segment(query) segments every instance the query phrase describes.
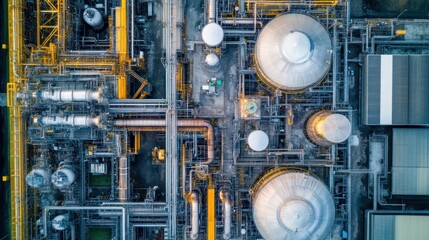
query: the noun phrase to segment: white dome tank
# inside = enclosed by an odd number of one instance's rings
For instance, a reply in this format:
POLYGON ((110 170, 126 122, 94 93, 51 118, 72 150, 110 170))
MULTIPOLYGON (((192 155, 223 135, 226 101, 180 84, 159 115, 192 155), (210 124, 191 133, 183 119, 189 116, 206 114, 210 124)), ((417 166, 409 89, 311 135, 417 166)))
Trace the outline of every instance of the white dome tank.
POLYGON ((56 230, 62 231, 69 227, 70 223, 69 222, 69 216, 67 215, 57 215, 52 221, 52 227, 56 230))
POLYGON ((26 179, 27 184, 32 187, 36 188, 40 188, 44 186, 49 183, 49 174, 47 170, 41 168, 33 169, 33 170, 27 174, 26 179))
POLYGON ((307 88, 315 85, 322 81, 330 68, 332 48, 329 34, 325 27, 315 19, 309 16, 301 14, 285 14, 274 19, 265 26, 259 35, 257 41, 255 48, 255 58, 257 73, 260 79, 273 89, 278 89, 287 92, 302 92, 307 88))
POLYGON ((205 62, 208 66, 213 67, 218 65, 219 63, 219 58, 216 54, 212 53, 208 53, 210 54, 207 54, 205 58, 205 62))
POLYGON ((60 167, 52 174, 51 178, 51 182, 57 187, 60 188, 64 188, 69 186, 75 182, 76 176, 74 171, 72 167, 67 165, 65 165, 60 167))
POLYGON ((215 54, 214 53, 210 53, 206 55, 205 60, 205 67, 207 71, 211 72, 215 72, 219 70, 221 66, 220 63, 219 57, 215 54))
POLYGON ((332 113, 329 111, 319 111, 312 115, 308 121, 306 126, 307 130, 307 134, 312 142, 318 145, 323 146, 329 146, 333 144, 337 144, 343 142, 347 140, 351 133, 351 124, 347 117, 341 114, 332 113))
POLYGON ((210 47, 215 47, 219 45, 222 41, 224 36, 224 34, 223 30, 221 26, 215 23, 209 23, 203 28, 202 33, 202 38, 205 44, 210 47))
POLYGON ((101 14, 97 9, 93 8, 88 8, 84 10, 83 17, 86 23, 95 29, 99 29, 103 27, 104 21, 103 23, 103 18, 101 14))
POLYGON ((334 223, 335 211, 334 202, 332 196, 324 183, 307 173, 294 171, 283 170, 275 171, 262 177, 253 187, 253 213, 254 221, 260 233, 264 239, 277 240, 289 239, 300 240, 317 240, 324 239, 329 233, 334 223))
POLYGON ((263 131, 259 130, 254 130, 256 131, 251 132, 248 137, 248 143, 250 148, 255 151, 262 151, 266 149, 268 147, 269 143, 269 139, 267 134, 263 131))

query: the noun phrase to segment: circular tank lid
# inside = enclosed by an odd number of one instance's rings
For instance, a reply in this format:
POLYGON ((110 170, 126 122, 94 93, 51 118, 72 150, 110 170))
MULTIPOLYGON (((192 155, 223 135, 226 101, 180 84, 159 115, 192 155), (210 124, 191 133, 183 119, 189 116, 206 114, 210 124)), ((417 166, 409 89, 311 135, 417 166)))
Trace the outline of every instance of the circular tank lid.
POLYGON ((212 66, 216 66, 219 62, 219 58, 216 54, 212 53, 210 53, 206 55, 205 61, 207 65, 212 66))
POLYGON ((296 64, 301 63, 302 63, 308 60, 311 54, 311 44, 309 39, 304 33, 298 32, 291 32, 284 37, 282 44, 282 49, 283 53, 287 59, 291 62, 296 64))
POLYGON ((246 104, 245 109, 248 114, 252 114, 256 113, 256 112, 258 109, 258 107, 256 103, 252 101, 250 101, 246 104))
POLYGON ((324 239, 329 233, 334 223, 335 209, 333 199, 325 184, 319 180, 306 173, 294 172, 286 172, 267 180, 257 191, 254 197, 253 206, 253 213, 254 221, 259 231, 264 239, 293 239, 297 240, 320 239, 324 239))
POLYGON ((222 41, 224 36, 224 34, 223 30, 221 26, 215 23, 209 23, 203 28, 202 33, 202 38, 205 44, 210 47, 215 47, 219 45, 222 41))
POLYGON ((248 137, 248 143, 251 149, 255 151, 262 151, 266 149, 268 147, 269 141, 268 135, 263 131, 259 130, 254 130, 256 131, 251 132, 248 137))
POLYGON ((350 136, 351 132, 351 124, 347 117, 341 114, 332 114, 327 117, 326 117, 324 121, 322 130, 324 135, 326 139, 327 140, 333 143, 340 143, 345 141, 350 136))
POLYGON ((301 14, 286 14, 278 17, 269 22, 262 30, 258 37, 255 48, 255 57, 258 74, 270 86, 285 91, 301 91, 316 84, 321 81, 329 70, 330 66, 332 49, 330 37, 328 32, 323 25, 313 18, 309 16, 301 14))

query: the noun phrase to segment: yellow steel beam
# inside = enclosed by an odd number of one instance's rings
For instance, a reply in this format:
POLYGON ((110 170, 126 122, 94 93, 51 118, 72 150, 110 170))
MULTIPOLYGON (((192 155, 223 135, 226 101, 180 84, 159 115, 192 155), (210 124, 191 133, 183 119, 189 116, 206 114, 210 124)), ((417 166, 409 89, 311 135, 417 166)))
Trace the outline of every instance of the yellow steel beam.
POLYGON ((121 0, 121 7, 116 8, 116 22, 116 34, 117 32, 116 39, 116 48, 119 58, 120 72, 118 78, 118 98, 123 99, 127 98, 127 79, 125 74, 125 70, 129 63, 128 49, 127 28, 127 13, 126 0, 121 0))
POLYGON ((216 238, 216 224, 215 205, 215 191, 210 181, 207 192, 207 240, 215 240, 216 238))
POLYGON ((26 197, 24 182, 25 167, 24 154, 25 150, 24 137, 25 128, 23 119, 21 117, 21 109, 16 100, 16 91, 20 88, 23 74, 23 67, 21 64, 23 61, 23 53, 24 49, 23 40, 24 39, 23 30, 24 19, 23 18, 24 4, 23 0, 9 0, 8 11, 9 45, 9 78, 7 98, 9 110, 9 152, 11 197, 11 239, 27 239, 26 221, 27 217, 26 212, 26 197))

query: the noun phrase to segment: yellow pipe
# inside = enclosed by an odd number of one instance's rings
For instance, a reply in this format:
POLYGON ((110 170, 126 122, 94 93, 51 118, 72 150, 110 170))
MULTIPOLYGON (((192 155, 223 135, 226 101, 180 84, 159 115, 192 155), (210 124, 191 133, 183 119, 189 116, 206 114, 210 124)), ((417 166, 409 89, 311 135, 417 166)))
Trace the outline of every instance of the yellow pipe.
POLYGON ((127 28, 127 19, 126 4, 126 0, 121 0, 121 7, 116 8, 116 26, 117 30, 116 43, 116 47, 119 58, 120 71, 120 75, 118 77, 118 98, 123 99, 127 98, 127 79, 125 73, 125 69, 129 62, 128 51, 127 28))
POLYGON ((215 191, 211 182, 211 176, 209 176, 209 184, 207 192, 207 240, 215 240, 216 238, 216 225, 215 204, 215 191))

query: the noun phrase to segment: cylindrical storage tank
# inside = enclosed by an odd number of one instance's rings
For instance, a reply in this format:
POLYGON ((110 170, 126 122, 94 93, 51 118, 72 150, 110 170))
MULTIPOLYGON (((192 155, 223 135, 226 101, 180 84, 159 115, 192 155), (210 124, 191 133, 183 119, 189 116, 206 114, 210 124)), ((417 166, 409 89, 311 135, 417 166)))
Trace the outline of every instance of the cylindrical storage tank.
POLYGON ((102 28, 104 23, 103 18, 101 14, 97 9, 93 8, 88 8, 84 10, 83 17, 86 23, 95 29, 100 29, 102 28))
POLYGON ((62 165, 64 166, 61 166, 53 173, 51 177, 51 181, 56 187, 61 188, 65 188, 73 184, 76 178, 76 175, 72 166, 66 165, 62 165))
POLYGON ((220 198, 222 203, 223 215, 223 223, 224 227, 222 235, 223 239, 227 240, 231 238, 231 233, 232 213, 232 203, 231 199, 230 192, 223 189, 220 193, 220 198))
POLYGON ((40 188, 48 184, 49 182, 49 174, 47 170, 40 168, 36 168, 38 169, 34 169, 27 174, 26 179, 27 184, 32 187, 36 188, 40 188))
POLYGON ((70 226, 69 217, 66 213, 65 215, 59 215, 55 217, 52 221, 52 227, 56 230, 62 231, 69 227, 70 226))
POLYGON ((119 199, 121 202, 125 202, 128 201, 129 197, 129 192, 128 188, 129 182, 129 174, 128 161, 127 157, 120 157, 119 160, 119 199))
POLYGON ((309 138, 312 142, 320 146, 325 146, 325 147, 343 142, 348 139, 351 133, 351 124, 347 117, 341 114, 332 113, 329 111, 319 111, 312 115, 307 122, 306 130, 309 138))
POLYGON ((33 124, 39 125, 52 126, 62 126, 83 127, 100 126, 100 117, 98 116, 93 117, 88 115, 72 115, 68 116, 34 116, 32 120, 33 120, 33 124))
POLYGON ((194 191, 190 194, 191 214, 191 227, 190 238, 193 239, 193 240, 198 239, 199 227, 199 197, 197 192, 195 191, 194 191))
POLYGON ((101 100, 101 89, 100 89, 96 91, 84 90, 64 90, 42 91, 34 92, 33 94, 33 98, 44 100, 48 100, 62 102, 85 102, 96 101, 100 102, 101 100))
POLYGON ((259 35, 257 41, 255 48, 255 60, 257 73, 259 78, 272 89, 278 89, 287 92, 302 92, 307 88, 316 85, 323 80, 330 69, 332 49, 330 37, 328 32, 323 25, 313 18, 309 16, 301 14, 285 14, 274 19, 265 26, 259 35))
POLYGON ((220 69, 220 62, 219 58, 216 54, 212 53, 210 53, 206 55, 205 59, 205 63, 207 70, 212 71, 212 72, 216 71, 220 69))
POLYGON ((203 28, 202 33, 202 38, 205 44, 210 47, 216 47, 221 44, 222 41, 224 36, 224 32, 221 26, 215 23, 209 23, 203 28))
POLYGON ((253 213, 254 221, 260 233, 264 239, 277 240, 289 239, 300 240, 315 240, 324 239, 329 234, 334 222, 335 212, 333 197, 323 182, 305 172, 282 170, 269 173, 261 178, 253 187, 253 213))
POLYGON ((248 137, 247 139, 249 147, 254 151, 262 151, 266 149, 268 147, 269 143, 269 139, 267 134, 263 131, 259 130, 254 130, 256 131, 251 132, 248 137))

